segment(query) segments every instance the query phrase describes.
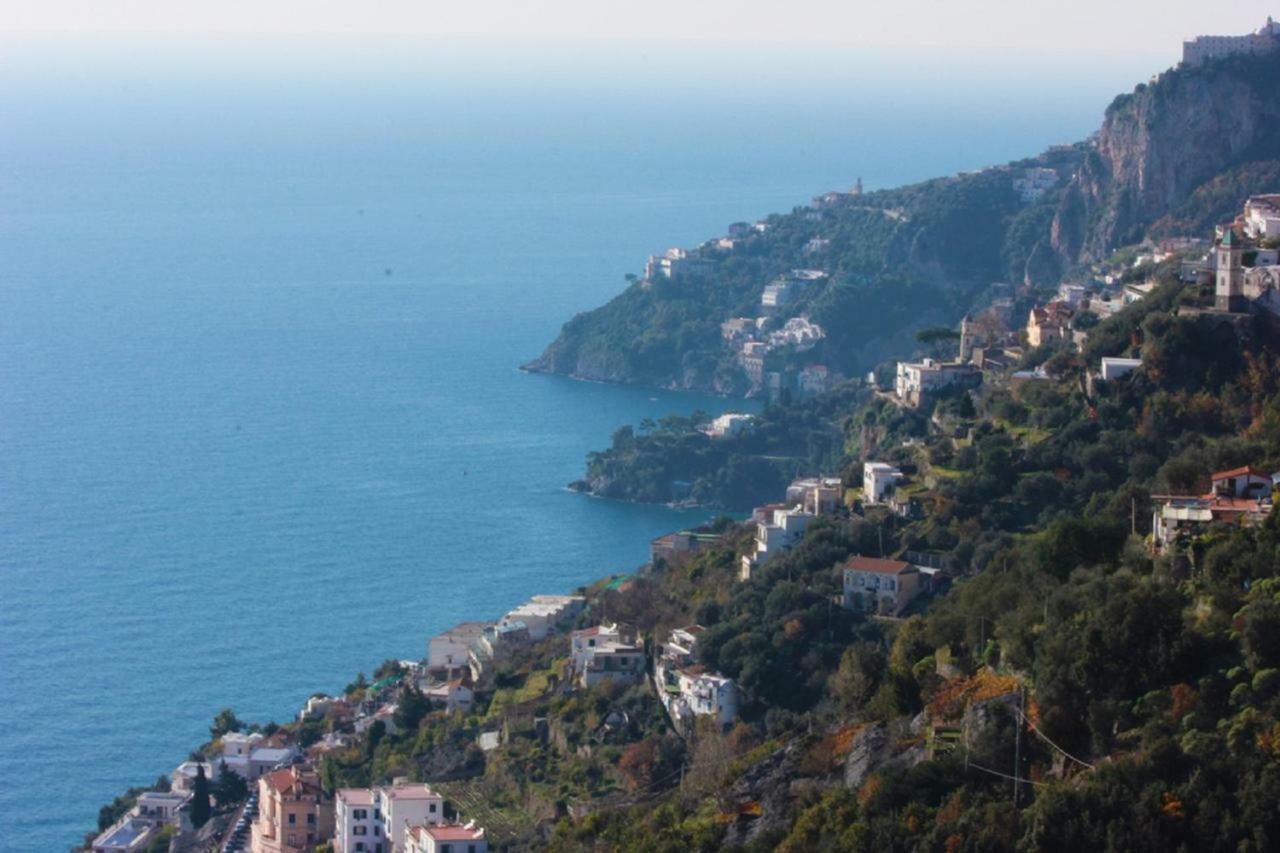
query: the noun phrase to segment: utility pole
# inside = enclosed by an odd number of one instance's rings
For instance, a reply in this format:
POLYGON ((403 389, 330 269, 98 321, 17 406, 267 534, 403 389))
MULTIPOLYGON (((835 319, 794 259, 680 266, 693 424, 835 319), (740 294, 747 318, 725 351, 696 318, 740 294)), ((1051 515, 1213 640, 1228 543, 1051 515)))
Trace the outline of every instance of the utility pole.
POLYGON ((1021 761, 1021 746, 1025 700, 1025 687, 1019 690, 1019 702, 1015 733, 1015 756, 1013 772, 1013 805, 1016 810, 1019 805, 1021 761))

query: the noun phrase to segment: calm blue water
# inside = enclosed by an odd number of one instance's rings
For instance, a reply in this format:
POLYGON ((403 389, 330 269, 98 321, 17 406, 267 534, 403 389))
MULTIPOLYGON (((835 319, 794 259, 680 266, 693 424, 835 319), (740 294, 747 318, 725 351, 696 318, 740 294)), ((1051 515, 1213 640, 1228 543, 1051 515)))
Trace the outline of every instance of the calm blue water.
POLYGON ((387 657, 421 656, 428 635, 460 619, 494 616, 532 593, 561 591, 644 561, 649 537, 703 516, 593 501, 562 489, 617 425, 678 410, 722 409, 727 401, 583 384, 516 372, 572 314, 605 301, 648 252, 722 233, 725 223, 786 208, 861 175, 873 187, 1006 160, 1089 132, 1105 99, 1095 93, 959 94, 950 99, 856 91, 758 101, 733 90, 714 97, 494 88, 459 98, 424 85, 184 86, 104 79, 54 85, 8 79, 0 93, 0 385, 0 805, 0 849, 63 850, 93 826, 98 806, 130 784, 148 783, 183 759, 224 705, 250 720, 287 719, 313 690, 334 690, 387 657))

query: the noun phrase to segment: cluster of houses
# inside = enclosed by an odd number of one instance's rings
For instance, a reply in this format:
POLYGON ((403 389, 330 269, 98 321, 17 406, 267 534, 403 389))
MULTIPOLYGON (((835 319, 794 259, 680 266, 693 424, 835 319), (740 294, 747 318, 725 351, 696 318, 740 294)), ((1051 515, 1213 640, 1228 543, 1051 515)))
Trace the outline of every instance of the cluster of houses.
POLYGON ((666 641, 659 647, 654 669, 654 684, 659 698, 677 730, 687 733, 698 718, 708 718, 722 728, 732 724, 738 715, 739 696, 736 684, 733 680, 708 669, 699 662, 698 647, 699 636, 705 630, 700 624, 672 630, 666 641))
POLYGON ((781 316, 800 297, 827 278, 826 271, 811 269, 795 269, 767 284, 762 292, 760 317, 734 317, 721 323, 721 335, 725 346, 735 354, 751 385, 752 393, 766 393, 774 399, 785 389, 806 396, 822 393, 842 379, 822 363, 810 365, 797 372, 787 366, 787 357, 813 349, 827 335, 824 329, 802 314, 782 320, 781 316))
POLYGON ((755 569, 773 557, 790 549, 800 540, 813 519, 838 513, 844 508, 844 491, 841 478, 821 476, 795 480, 788 486, 785 502, 756 507, 751 517, 756 530, 752 551, 741 558, 739 576, 744 581, 749 579, 755 569))

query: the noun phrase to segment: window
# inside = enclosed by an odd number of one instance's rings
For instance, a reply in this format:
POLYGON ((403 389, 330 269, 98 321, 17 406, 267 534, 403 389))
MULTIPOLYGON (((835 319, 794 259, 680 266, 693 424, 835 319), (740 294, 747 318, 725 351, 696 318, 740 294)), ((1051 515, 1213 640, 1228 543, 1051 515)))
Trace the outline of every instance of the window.
POLYGON ((307 816, 307 824, 310 826, 316 826, 316 815, 313 813, 309 813, 307 816))
POLYGON ((429 812, 434 814, 437 810, 437 803, 431 802, 429 805, 429 812))
POLYGON ((296 825, 296 821, 297 815, 294 813, 289 813, 287 816, 287 821, 290 826, 296 825))
POLYGON ((467 853, 476 853, 476 845, 472 844, 468 845, 467 853))
POLYGON ((368 827, 364 826, 357 826, 353 828, 352 834, 356 836, 362 836, 367 835, 368 831, 368 827))
POLYGON ((442 844, 439 849, 439 853, 452 853, 451 845, 447 844, 442 844))
POLYGON ((356 853, 364 853, 365 849, 363 842, 356 842, 354 850, 355 848, 356 853))

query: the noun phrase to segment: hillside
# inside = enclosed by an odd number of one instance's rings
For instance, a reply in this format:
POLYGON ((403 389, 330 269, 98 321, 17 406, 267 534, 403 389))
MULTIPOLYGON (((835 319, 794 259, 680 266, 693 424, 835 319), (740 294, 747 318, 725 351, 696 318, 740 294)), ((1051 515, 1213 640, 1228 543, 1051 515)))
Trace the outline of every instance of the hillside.
POLYGON ((890 190, 832 194, 785 214, 770 216, 726 250, 713 240, 693 251, 698 267, 675 278, 639 279, 606 305, 574 317, 529 369, 594 380, 739 394, 753 388, 734 349, 721 339, 721 322, 758 315, 764 286, 794 269, 819 269, 830 274, 821 283, 806 287, 776 318, 807 316, 828 334, 814 349, 773 353, 770 369, 789 376, 807 365, 821 364, 848 377, 858 375, 884 359, 911 353, 913 331, 930 325, 954 325, 963 314, 1018 289, 1057 283, 1066 273, 1146 237, 1195 235, 1238 208, 1241 186, 1261 186, 1280 173, 1280 108, 1272 94, 1280 83, 1280 55, 1218 62, 1197 69, 1174 69, 1112 102, 1097 139, 1008 165, 890 190), (1013 183, 1035 168, 1053 169, 1060 181, 1032 200, 1020 195, 1013 183))
MULTIPOLYGON (((738 721, 724 731, 707 720, 682 733, 673 728, 650 683, 577 686, 565 674, 570 639, 561 633, 515 650, 476 681, 474 708, 432 711, 397 661, 348 686, 344 703, 307 722, 265 727, 275 737, 310 748, 327 791, 407 777, 433 782, 463 814, 481 819, 502 849, 784 850, 1265 851, 1280 843, 1280 517, 1270 513, 1258 523, 1211 523, 1158 555, 1150 547, 1152 494, 1203 491, 1211 472, 1248 464, 1267 472, 1280 467, 1280 338, 1259 318, 1228 324, 1176 310, 1199 295, 1194 288, 1169 279, 1154 294, 1095 327, 1084 357, 1142 353, 1143 371, 1084 390, 1080 361, 1061 359, 1061 376, 1014 392, 1001 384, 985 387, 971 412, 951 414, 964 429, 937 429, 927 417, 881 399, 849 398, 841 418, 864 458, 873 452, 910 472, 909 488, 924 510, 909 520, 879 507, 857 506, 822 517, 790 548, 741 581, 737 559, 754 545, 751 528, 721 521, 716 544, 695 554, 587 588, 578 628, 616 620, 640 630, 650 655, 673 628, 698 623, 699 664, 735 680, 740 695, 738 721), (951 567, 951 580, 918 597, 896 618, 839 607, 844 566, 853 555, 894 554, 927 552, 951 567), (386 721, 354 735, 339 708, 395 708, 386 721)), ((128 802, 104 810, 107 821, 128 802)))

